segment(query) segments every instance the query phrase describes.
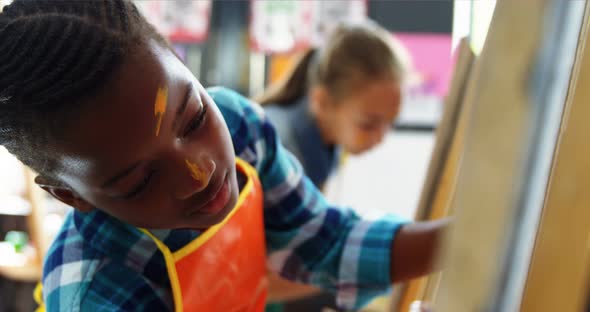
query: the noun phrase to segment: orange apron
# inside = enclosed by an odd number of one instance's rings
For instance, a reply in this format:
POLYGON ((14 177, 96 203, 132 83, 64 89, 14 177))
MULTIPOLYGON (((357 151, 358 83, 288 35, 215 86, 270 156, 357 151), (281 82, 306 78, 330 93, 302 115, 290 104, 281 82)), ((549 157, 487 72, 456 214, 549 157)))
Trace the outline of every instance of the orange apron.
POLYGON ((164 256, 172 288, 175 311, 218 311, 229 312, 233 311, 254 312, 264 311, 267 293, 266 266, 266 256, 263 219, 263 192, 255 169, 242 160, 237 159, 237 169, 247 176, 248 180, 240 195, 235 207, 223 221, 207 230, 194 240, 173 254, 162 242, 147 231, 142 230, 153 239, 164 256))

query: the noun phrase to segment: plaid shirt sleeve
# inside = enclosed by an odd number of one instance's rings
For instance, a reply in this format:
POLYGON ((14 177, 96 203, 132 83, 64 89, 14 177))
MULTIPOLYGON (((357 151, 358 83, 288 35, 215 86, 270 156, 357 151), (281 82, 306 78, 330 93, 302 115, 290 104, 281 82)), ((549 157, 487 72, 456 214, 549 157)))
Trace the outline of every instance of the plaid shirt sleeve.
POLYGON ((114 264, 102 270, 92 278, 92 286, 88 289, 84 298, 84 302, 80 304, 80 311, 94 312, 100 311, 172 311, 171 304, 163 301, 162 296, 158 295, 158 289, 152 286, 148 280, 143 276, 137 273, 123 272, 126 268, 118 264, 114 264))
POLYGON ((309 179, 305 176, 299 163, 281 144, 273 127, 260 107, 234 92, 224 89, 211 89, 210 93, 223 113, 233 138, 236 154, 256 167, 265 193, 265 226, 270 268, 289 279, 312 284, 336 293, 338 304, 345 308, 356 309, 361 307, 374 297, 389 290, 391 283, 390 264, 391 246, 395 233, 406 221, 394 216, 388 216, 375 221, 362 220, 353 210, 330 205, 309 179))
POLYGON ((95 237, 99 240, 104 240, 118 245, 113 246, 113 250, 117 250, 121 257, 127 259, 125 264, 104 256, 83 239, 74 223, 74 215, 69 213, 62 228, 48 252, 44 265, 43 288, 43 299, 46 311, 171 311, 173 306, 168 289, 156 284, 141 273, 144 270, 132 268, 139 266, 149 271, 149 265, 155 253, 155 248, 137 248, 143 246, 149 246, 149 238, 138 235, 120 235, 119 229, 107 226, 104 217, 92 214, 86 217, 84 227, 90 232, 96 233, 95 237), (148 251, 145 255, 138 256, 137 252, 148 251), (123 237, 118 240, 114 236, 123 237))
MULTIPOLYGON (((61 285, 58 289, 51 291, 45 300, 46 311, 86 311, 90 312, 105 311, 172 311, 170 303, 163 300, 164 294, 158 294, 164 290, 153 287, 147 279, 136 272, 132 272, 119 264, 108 264, 98 272, 80 270, 92 278, 84 280, 61 285)), ((76 265, 85 266, 94 264, 81 262, 75 263, 69 263, 66 272, 72 273, 71 266, 76 265)))

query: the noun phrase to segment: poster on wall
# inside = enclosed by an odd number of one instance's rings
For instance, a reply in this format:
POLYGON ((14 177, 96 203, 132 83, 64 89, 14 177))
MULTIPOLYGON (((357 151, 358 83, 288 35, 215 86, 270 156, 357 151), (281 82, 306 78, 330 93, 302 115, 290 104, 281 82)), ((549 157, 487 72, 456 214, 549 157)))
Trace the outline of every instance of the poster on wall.
POLYGON ((266 53, 285 53, 292 52, 320 44, 326 35, 339 21, 359 21, 367 17, 367 0, 333 0, 329 1, 315 0, 286 0, 282 1, 268 0, 251 0, 250 38, 252 48, 256 51, 266 53))
POLYGON ((343 21, 354 22, 359 22, 363 20, 367 17, 367 5, 366 0, 337 0, 323 1, 319 0, 313 2, 314 4, 313 16, 312 20, 313 28, 310 40, 312 46, 317 46, 324 42, 327 34, 329 34, 338 23, 343 21))
POLYGON ((398 127, 422 128, 429 129, 435 128, 440 120, 443 110, 443 101, 448 92, 452 69, 454 62, 452 55, 452 34, 412 33, 404 33, 398 32, 393 35, 404 47, 409 53, 412 65, 410 70, 409 77, 402 102, 402 109, 397 121, 398 127))
POLYGON ((206 0, 193 1, 189 0, 153 0, 151 1, 135 1, 135 3, 148 20, 155 26, 157 30, 173 42, 186 43, 198 43, 206 40, 209 29, 212 0, 206 0))

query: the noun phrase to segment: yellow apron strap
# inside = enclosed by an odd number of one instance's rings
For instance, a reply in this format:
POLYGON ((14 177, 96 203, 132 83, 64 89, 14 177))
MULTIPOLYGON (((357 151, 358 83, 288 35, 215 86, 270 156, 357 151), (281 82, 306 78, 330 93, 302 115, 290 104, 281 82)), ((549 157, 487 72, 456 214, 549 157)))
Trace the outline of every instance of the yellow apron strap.
POLYGON ((174 256, 170 250, 165 244, 146 229, 140 228, 139 230, 151 238, 155 243, 158 248, 164 256, 165 262, 171 285, 175 309, 178 312, 183 311, 183 303, 181 295, 181 289, 176 269, 175 264, 174 256))
POLYGON ((39 282, 36 286, 34 291, 33 293, 33 297, 36 303, 39 305, 35 312, 45 312, 46 310, 45 305, 43 301, 42 294, 42 283, 39 282))
POLYGON ((349 153, 345 151, 342 151, 339 158, 339 167, 343 167, 347 162, 349 157, 349 153))

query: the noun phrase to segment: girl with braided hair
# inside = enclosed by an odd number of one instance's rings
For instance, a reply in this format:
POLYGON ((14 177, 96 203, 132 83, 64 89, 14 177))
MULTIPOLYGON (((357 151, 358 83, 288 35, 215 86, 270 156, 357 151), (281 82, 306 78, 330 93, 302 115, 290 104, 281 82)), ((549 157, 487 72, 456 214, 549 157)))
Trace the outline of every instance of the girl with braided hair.
POLYGON ((76 209, 67 218, 46 256, 42 279, 44 308, 49 311, 169 311, 263 311, 266 297, 266 267, 288 279, 311 284, 336 293, 339 305, 355 309, 389 288, 392 283, 430 272, 437 241, 447 222, 409 223, 391 215, 375 221, 362 220, 349 209, 331 206, 303 173, 297 160, 282 147, 274 129, 258 105, 224 88, 205 89, 170 49, 165 40, 150 26, 129 0, 66 1, 16 0, 0 14, 0 144, 38 173, 36 183, 54 197, 76 209))

